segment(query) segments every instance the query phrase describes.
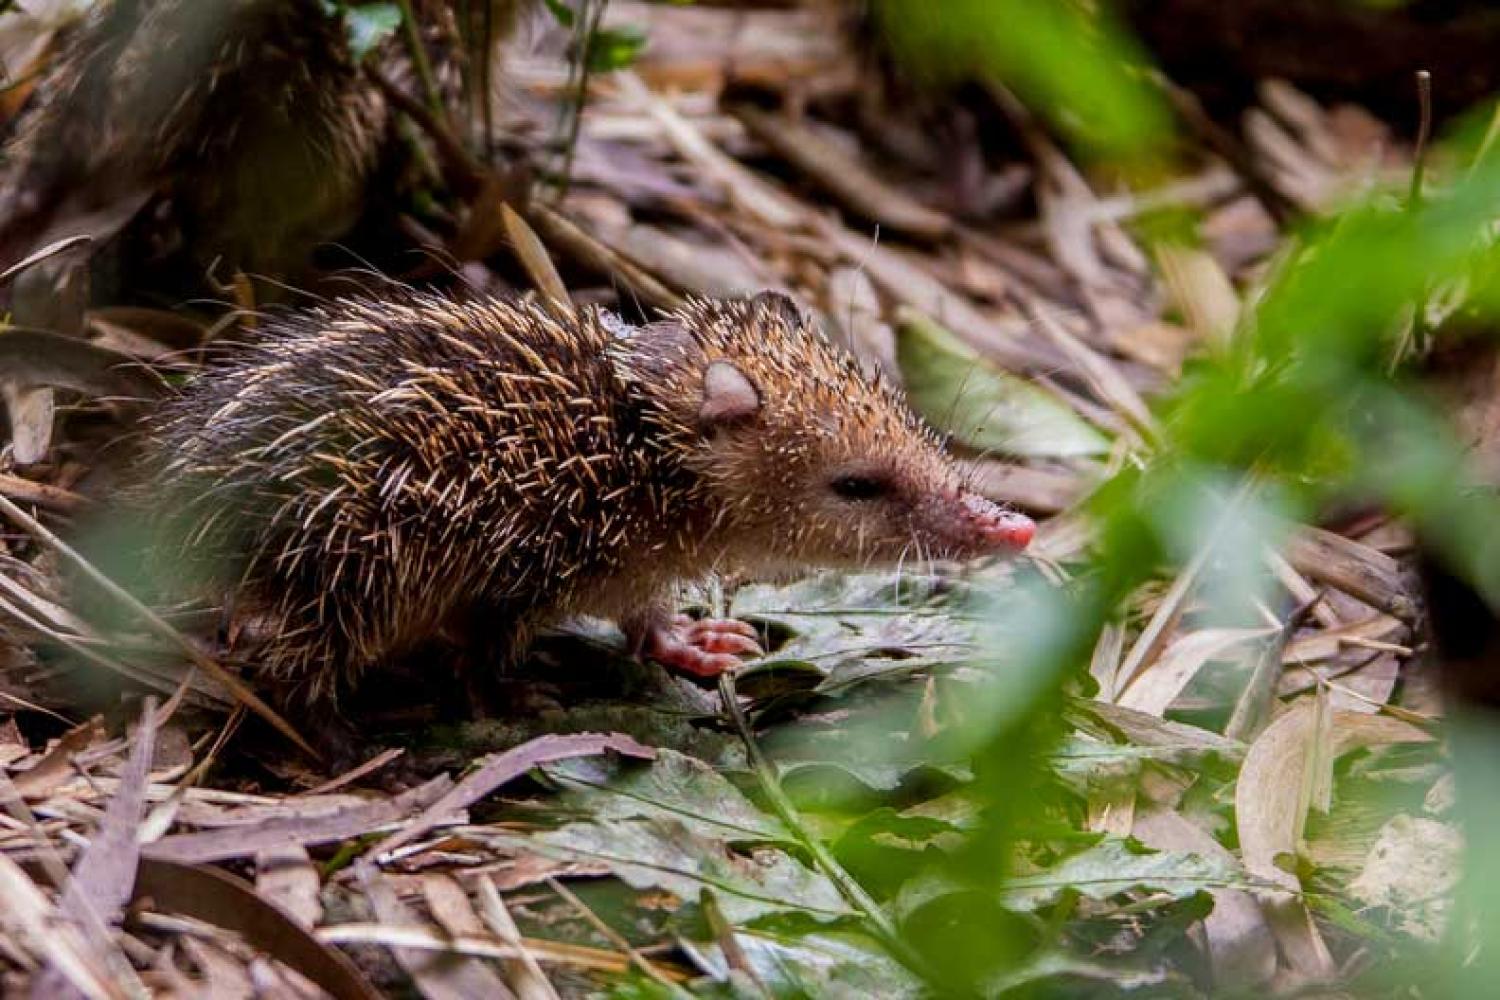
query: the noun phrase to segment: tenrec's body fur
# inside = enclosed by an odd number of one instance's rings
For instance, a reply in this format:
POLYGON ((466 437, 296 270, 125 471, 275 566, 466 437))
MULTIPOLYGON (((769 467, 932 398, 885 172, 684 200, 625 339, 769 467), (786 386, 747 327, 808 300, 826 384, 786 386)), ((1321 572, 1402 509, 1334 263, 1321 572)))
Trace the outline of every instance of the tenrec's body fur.
POLYGON ((991 551, 973 532, 991 514, 962 487, 934 438, 888 387, 865 380, 852 360, 826 343, 782 296, 691 304, 661 323, 631 329, 601 310, 583 309, 564 322, 533 303, 409 294, 393 301, 347 300, 273 320, 258 343, 237 349, 166 404, 145 431, 145 476, 134 487, 140 510, 154 512, 157 556, 175 577, 181 559, 232 592, 237 610, 264 618, 267 645, 253 660, 315 700, 395 653, 455 625, 522 646, 531 627, 578 611, 634 621, 658 614, 672 584, 720 569, 755 571, 916 555, 963 555, 991 551), (865 475, 891 496, 879 509, 828 493, 828 476, 865 475), (708 414, 727 399, 738 415, 708 414))

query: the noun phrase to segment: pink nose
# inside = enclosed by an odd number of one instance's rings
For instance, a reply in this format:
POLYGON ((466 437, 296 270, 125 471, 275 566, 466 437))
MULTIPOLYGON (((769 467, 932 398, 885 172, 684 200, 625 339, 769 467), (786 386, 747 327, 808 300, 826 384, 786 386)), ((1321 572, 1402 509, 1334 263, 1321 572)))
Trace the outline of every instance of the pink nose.
POLYGON ((1024 551, 1033 539, 1036 528, 1035 524, 1028 516, 1005 510, 978 495, 966 494, 961 500, 965 513, 973 527, 985 541, 996 548, 1019 552, 1024 551))

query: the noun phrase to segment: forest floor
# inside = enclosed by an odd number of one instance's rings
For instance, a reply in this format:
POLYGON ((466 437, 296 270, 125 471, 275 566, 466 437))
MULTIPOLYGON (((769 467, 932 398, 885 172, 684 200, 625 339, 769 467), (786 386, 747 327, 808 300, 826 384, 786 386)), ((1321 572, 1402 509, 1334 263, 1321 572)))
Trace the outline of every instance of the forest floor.
MULTIPOLYGON (((130 694, 83 700, 60 680, 69 648, 112 662, 116 649, 59 606, 57 530, 86 504, 77 488, 111 405, 73 392, 47 460, 0 471, 9 524, 0 561, 0 799, 0 993, 95 996, 372 996, 670 996, 1183 996, 1322 987, 1395 994, 1412 986, 1400 963, 1439 952, 1462 860, 1438 685, 1423 649, 1411 530, 1375 506, 1286 527, 1262 554, 1251 614, 1221 614, 1229 581, 1217 543, 1237 531, 1248 502, 1228 481, 1215 514, 1115 610, 1060 693, 1020 693, 1029 634, 1056 623, 1007 617, 1012 593, 1070 586, 1087 572, 1099 536, 1087 498, 1119 474, 1150 464, 1160 429, 1158 404, 1202 356, 1225 350, 1309 221, 1413 175, 1413 141, 1356 104, 1322 103, 1283 80, 1253 80, 1254 104, 1218 121, 1172 85, 1182 123, 1172 170, 1144 189, 1082 162, 1041 118, 998 83, 933 98, 884 85, 835 4, 751 10, 614 1, 602 28, 648 44, 592 79, 566 154, 545 149, 580 81, 553 52, 510 57, 501 125, 568 181, 509 211, 501 175, 438 153, 439 170, 480 180, 403 230, 413 251, 436 246, 437 273, 498 294, 563 277, 573 298, 650 311, 696 296, 787 289, 820 314, 831 337, 903 383, 914 407, 948 434, 984 492, 1034 515, 1042 527, 1029 553, 1015 562, 723 585, 685 602, 755 624, 768 650, 715 691, 630 660, 613 628, 585 623, 544 638, 489 718, 422 703, 431 676, 356 708, 372 746, 367 763, 342 775, 324 771, 179 654, 136 669, 130 694), (1191 240, 1150 240, 1160 217, 1191 228, 1191 240), (1036 732, 1006 715, 1015 706, 1047 714, 1036 732)), ((157 364, 229 313, 101 302, 87 312, 86 338, 100 349, 157 364)), ((136 646, 172 639, 142 626, 136 646)))

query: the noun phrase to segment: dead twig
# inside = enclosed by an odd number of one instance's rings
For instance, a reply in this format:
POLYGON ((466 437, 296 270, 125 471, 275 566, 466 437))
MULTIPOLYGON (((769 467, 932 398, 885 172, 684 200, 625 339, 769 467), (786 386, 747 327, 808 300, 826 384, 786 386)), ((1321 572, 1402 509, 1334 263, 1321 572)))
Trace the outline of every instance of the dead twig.
POLYGON ((5 496, 0 495, 0 510, 14 522, 81 572, 93 583, 135 614, 157 635, 179 649, 198 667, 230 691, 233 696, 315 760, 321 757, 302 736, 264 701, 235 676, 202 651, 149 607, 111 580, 84 557, 5 496))

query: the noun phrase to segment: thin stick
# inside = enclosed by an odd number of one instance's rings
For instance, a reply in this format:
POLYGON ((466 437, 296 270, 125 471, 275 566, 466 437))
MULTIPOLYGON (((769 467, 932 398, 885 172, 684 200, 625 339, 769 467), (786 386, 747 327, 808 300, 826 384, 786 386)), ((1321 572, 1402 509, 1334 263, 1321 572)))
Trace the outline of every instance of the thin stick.
POLYGON ((623 953, 629 956, 631 962, 646 975, 668 989, 673 996, 690 996, 682 988, 659 970, 620 934, 605 922, 575 894, 550 874, 546 879, 547 884, 593 927, 623 953))
POLYGON ((526 946, 502 896, 488 876, 474 879, 479 900, 481 917, 492 932, 504 942, 518 950, 519 958, 503 963, 509 967, 508 982, 521 1000, 561 1000, 536 958, 526 946))
POLYGON ((371 64, 366 64, 365 71, 397 109, 407 115, 433 142, 440 161, 444 181, 462 194, 472 194, 480 188, 484 174, 482 166, 469 152, 438 115, 403 90, 387 75, 371 64))
POLYGON ((773 766, 764 755, 740 706, 732 672, 726 672, 719 677, 719 692, 724 708, 746 748, 748 757, 762 790, 773 810, 850 904, 859 911, 890 953, 930 982, 938 981, 928 970, 924 961, 903 941, 886 912, 839 863, 819 840, 807 830, 790 799, 784 794, 773 766))
POLYGON ((571 183, 571 177, 591 73, 591 62, 607 0, 594 0, 590 6, 587 2, 578 22, 580 32, 578 36, 578 66, 576 92, 572 101, 565 106, 568 112, 567 131, 564 137, 563 162, 558 180, 556 203, 560 204, 567 194, 571 183))
MULTIPOLYGON (((1426 155, 1432 127, 1431 74, 1426 70, 1418 70, 1415 75, 1419 107, 1419 127, 1414 153, 1414 159, 1406 210, 1414 215, 1422 206, 1426 155)), ((1413 304, 1413 314, 1409 336, 1402 338, 1401 347, 1393 360, 1392 369, 1404 358, 1408 350, 1417 355, 1425 350, 1428 332, 1426 315, 1429 301, 1429 288, 1424 281, 1413 304)))
POLYGON ((1426 154, 1432 128, 1431 73, 1426 70, 1419 70, 1415 74, 1419 105, 1419 127, 1414 154, 1414 163, 1408 199, 1408 206, 1414 208, 1419 206, 1422 198, 1426 154))
POLYGON ((0 510, 14 522, 81 572, 92 582, 137 615, 160 637, 170 642, 189 657, 192 662, 228 689, 234 697, 314 759, 322 758, 285 720, 235 676, 192 644, 189 640, 146 605, 107 577, 86 559, 9 499, 0 493, 0 510))

